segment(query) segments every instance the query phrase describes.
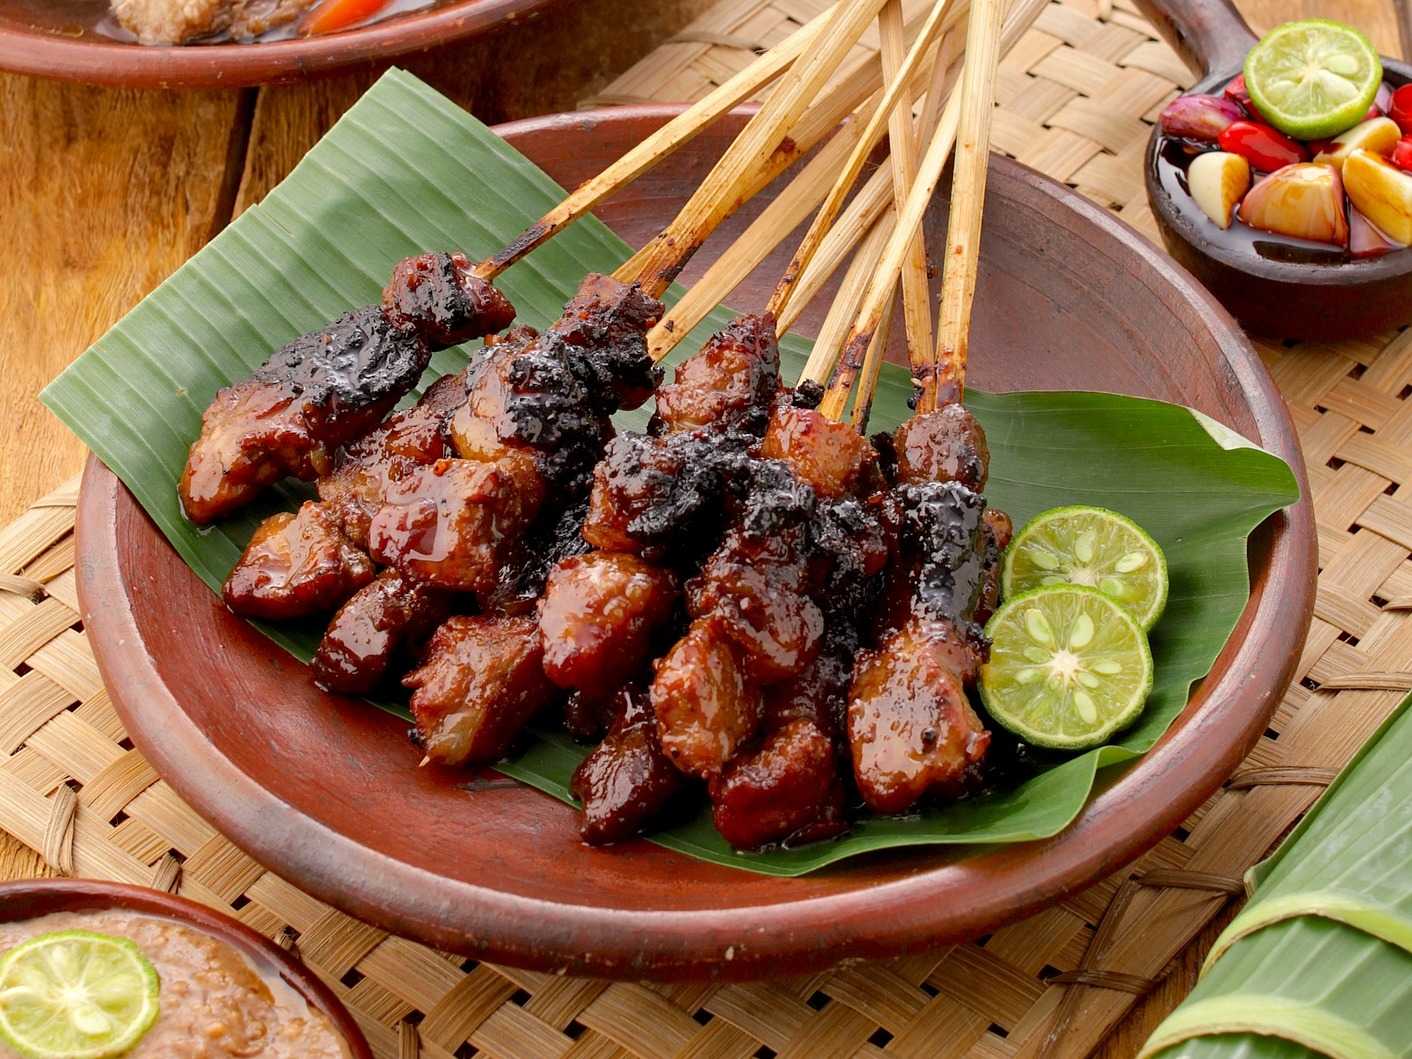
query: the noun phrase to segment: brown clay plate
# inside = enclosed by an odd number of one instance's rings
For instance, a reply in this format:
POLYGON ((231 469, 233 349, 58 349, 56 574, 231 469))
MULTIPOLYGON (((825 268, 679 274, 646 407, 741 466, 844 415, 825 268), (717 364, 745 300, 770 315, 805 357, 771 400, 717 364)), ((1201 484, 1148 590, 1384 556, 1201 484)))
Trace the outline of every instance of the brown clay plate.
POLYGON ((383 60, 480 34, 512 21, 531 17, 557 0, 451 0, 337 33, 265 42, 194 44, 172 47, 155 47, 120 41, 98 31, 98 23, 108 12, 108 0, 0 0, 0 69, 36 76, 128 87, 232 87, 292 81, 355 64, 383 60))
POLYGON ((249 926, 204 905, 154 889, 118 883, 83 879, 37 879, 0 883, 0 921, 6 923, 62 912, 81 912, 120 909, 146 916, 175 920, 227 943, 261 966, 270 967, 312 1007, 323 1013, 348 1044, 350 1059, 373 1059, 373 1054, 355 1019, 327 986, 301 962, 249 926))
MULTIPOLYGON (((749 977, 819 968, 847 957, 886 957, 975 936, 1079 889, 1133 859, 1173 829, 1221 783, 1261 734, 1292 673, 1312 612, 1315 540, 1307 501, 1267 521, 1251 541, 1252 596, 1224 652, 1166 738, 1133 766, 1102 775, 1099 791, 1072 826, 1048 841, 975 850, 914 850, 868 855, 798 879, 766 877, 699 862, 643 841, 595 851, 578 843, 570 807, 493 774, 422 769, 400 721, 364 704, 319 693, 300 664, 228 611, 176 556, 118 480, 94 459, 85 475, 78 522, 79 586, 88 632, 107 686, 138 747, 187 800, 255 858, 319 897, 380 926, 447 949, 516 965, 618 977, 749 977)), ((972 355, 974 384, 990 389, 1087 388, 1147 395, 1198 407, 1286 459, 1303 481, 1303 466, 1290 419, 1268 374, 1227 315, 1164 255, 1109 213, 1019 164, 998 158, 992 163, 972 355)), ((502 127, 501 134, 567 187, 583 181, 667 119, 667 108, 634 108, 551 117, 502 127)), ((602 220, 639 246, 671 217, 740 124, 734 120, 698 140, 599 210, 602 220)), ((785 263, 781 250, 729 299, 738 308, 758 306, 785 263)), ((761 205, 757 201, 701 252, 686 276, 687 283, 761 205)), ((927 223, 934 238, 946 213, 940 201, 927 223)))

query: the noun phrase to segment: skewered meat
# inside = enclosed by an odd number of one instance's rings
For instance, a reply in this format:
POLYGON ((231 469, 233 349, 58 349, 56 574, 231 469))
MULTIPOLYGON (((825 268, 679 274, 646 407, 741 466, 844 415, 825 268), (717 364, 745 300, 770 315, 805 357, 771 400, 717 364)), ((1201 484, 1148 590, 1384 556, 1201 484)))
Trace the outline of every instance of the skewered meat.
POLYGON ((522 615, 536 613, 551 570, 561 561, 590 552, 590 545, 582 538, 581 529, 587 509, 587 497, 556 511, 553 504, 546 504, 535 524, 530 528, 523 545, 512 560, 501 566, 499 580, 486 609, 495 613, 522 615))
POLYGON ((866 805, 880 813, 903 813, 927 796, 953 796, 962 792, 973 768, 983 759, 990 737, 970 705, 963 686, 961 666, 972 649, 947 623, 915 619, 889 636, 877 650, 861 652, 851 691, 847 722, 856 783, 866 805))
POLYGON ((707 428, 720 431, 741 430, 758 435, 764 430, 773 398, 779 386, 779 354, 773 318, 768 316, 748 315, 736 317, 726 328, 712 336, 700 351, 677 366, 673 383, 658 388, 656 410, 651 429, 653 433, 689 432, 707 428))
POLYGON ((735 643, 749 678, 759 684, 771 684, 797 676, 816 656, 824 629, 824 615, 808 593, 807 527, 799 523, 775 534, 752 534, 739 527, 732 529, 706 562, 699 576, 687 584, 689 607, 692 617, 714 616, 718 628, 735 643))
POLYGON ((465 401, 464 380, 458 375, 446 375, 434 382, 413 407, 393 414, 378 428, 339 450, 331 473, 320 478, 317 486, 320 498, 336 507, 346 534, 362 547, 367 547, 370 523, 387 499, 389 489, 419 468, 452 455, 446 434, 447 420, 465 401))
POLYGON ((559 687, 578 690, 593 698, 605 698, 646 665, 655 632, 671 616, 678 595, 673 575, 628 554, 599 552, 562 561, 550 572, 539 617, 546 675, 559 687))
POLYGON ((703 778, 717 774, 758 728, 763 704, 759 689, 748 680, 734 645, 714 618, 696 619, 686 633, 658 663, 651 689, 651 703, 656 715, 661 747, 678 769, 687 774, 703 778))
POLYGON ((394 570, 386 570, 350 598, 333 617, 311 662, 316 682, 326 690, 347 694, 369 693, 382 681, 395 657, 426 639, 449 612, 449 601, 445 594, 426 584, 407 577, 394 570))
POLYGON ((833 744, 827 735, 808 719, 794 719, 770 734, 758 749, 736 758, 709 784, 716 830, 735 848, 752 849, 793 839, 812 842, 839 833, 846 828, 843 787, 839 776, 833 744))
MULTIPOLYGON (((323 329, 299 337, 276 352, 248 378, 220 390, 203 416, 202 433, 192 445, 178 491, 189 519, 204 525, 250 501, 261 489, 288 474, 309 480, 331 469, 333 450, 370 430, 416 384, 434 348, 427 336, 439 334, 440 323, 419 321, 399 311, 394 319, 380 306, 366 306, 343 315, 323 329)), ((452 304, 447 310, 463 320, 462 333, 491 333, 505 327, 513 317, 513 309, 501 295, 447 254, 422 256, 450 260, 461 282, 436 287, 452 304)))
POLYGON ((424 662, 402 680, 413 692, 410 703, 419 736, 429 758, 444 765, 486 764, 503 757, 529 720, 552 699, 555 690, 544 675, 538 629, 534 619, 452 616, 436 630, 428 645, 424 662))
POLYGON ((298 618, 333 609, 373 579, 374 569, 367 556, 344 536, 335 513, 326 505, 310 501, 303 504, 296 513, 280 512, 265 520, 257 529, 223 586, 223 598, 232 611, 247 617, 274 620, 298 618))
POLYGON ((963 405, 952 403, 931 412, 912 416, 898 428, 893 437, 898 481, 913 483, 957 481, 978 494, 984 489, 988 475, 989 452, 984 432, 979 423, 963 405))
POLYGON ((473 592, 485 599, 495 591, 502 565, 507 562, 538 513, 544 497, 544 484, 532 457, 517 451, 492 464, 449 458, 413 471, 390 488, 386 504, 373 519, 369 531, 370 554, 379 562, 451 591, 473 592))
POLYGON ((607 738, 584 759, 571 779, 571 791, 581 804, 579 826, 582 839, 592 845, 608 844, 636 836, 658 824, 686 786, 686 781, 660 748, 656 720, 646 693, 630 686, 619 693, 619 713, 607 738))
POLYGON ((876 454, 871 445, 850 424, 831 420, 815 409, 799 406, 787 398, 776 402, 760 450, 762 456, 783 461, 822 498, 831 499, 856 493, 875 476, 876 454))
POLYGON ((396 264, 382 295, 382 310, 393 323, 416 330, 431 350, 444 349, 501 331, 511 322, 515 313, 506 298, 489 283, 474 274, 474 264, 461 252, 445 253, 429 252, 404 259, 396 264))

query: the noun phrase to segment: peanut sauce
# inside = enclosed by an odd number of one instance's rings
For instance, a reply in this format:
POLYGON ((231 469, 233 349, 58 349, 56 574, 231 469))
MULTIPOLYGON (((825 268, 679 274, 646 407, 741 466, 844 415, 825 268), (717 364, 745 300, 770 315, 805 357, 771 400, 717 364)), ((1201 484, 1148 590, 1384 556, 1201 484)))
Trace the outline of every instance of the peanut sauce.
MULTIPOLYGON (((0 925, 0 950, 6 950, 34 936, 57 931, 80 929, 130 938, 141 949, 160 975, 160 1013, 155 1024, 124 1059, 349 1059, 351 1051, 323 1014, 309 1006, 301 995, 284 981, 273 966, 261 966, 224 941, 178 922, 118 909, 57 913, 0 925)), ((0 1045, 0 1055, 10 1059, 15 1054, 0 1045)))

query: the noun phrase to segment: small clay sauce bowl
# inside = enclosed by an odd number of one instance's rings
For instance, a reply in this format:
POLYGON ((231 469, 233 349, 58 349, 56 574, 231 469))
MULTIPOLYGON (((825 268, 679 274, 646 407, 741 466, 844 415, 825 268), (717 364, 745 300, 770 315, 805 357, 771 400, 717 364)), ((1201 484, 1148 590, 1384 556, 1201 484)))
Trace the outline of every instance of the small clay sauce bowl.
MULTIPOLYGON (((848 958, 885 958, 974 937, 1104 878, 1170 833, 1218 787, 1260 737, 1294 670, 1312 613, 1316 542, 1308 500, 1268 519, 1250 541, 1251 596, 1225 649, 1165 738, 1130 768, 1105 771, 1093 798, 1069 828, 1045 841, 970 849, 916 848, 858 857, 799 878, 775 878, 694 860, 642 840, 594 850, 579 842, 573 808, 491 772, 417 767, 422 754, 406 737, 406 722, 360 702, 318 692, 304 666, 230 611, 184 564, 112 473, 92 459, 81 488, 76 569, 89 642, 127 731, 150 762, 214 826, 279 875, 360 918, 438 947, 511 965, 621 978, 746 978, 810 972, 848 958)), ((969 376, 982 389, 1095 389, 1149 396, 1200 408, 1288 461, 1309 495, 1289 411, 1248 341, 1214 300, 1164 253, 1107 211, 1042 175, 998 155, 991 161, 969 376)), ((544 117, 500 127, 497 132, 565 187, 577 186, 668 121, 680 107, 625 107, 544 117)), ((629 243, 641 247, 677 212, 745 121, 738 113, 712 127, 594 211, 629 243)), ((689 286, 779 190, 780 182, 746 205, 700 249, 682 276, 689 286)), ((783 243, 728 299, 730 306, 759 311, 798 240, 783 243)), ((932 248, 941 247, 948 202, 939 194, 923 222, 932 248)), ((815 334, 832 287, 800 318, 800 333, 815 334)))
MULTIPOLYGON (((1412 323, 1412 248, 1394 251, 1377 258, 1329 263, 1254 258, 1216 237, 1223 234, 1197 210, 1180 208, 1158 177, 1159 129, 1155 127, 1143 163, 1148 199, 1167 248, 1250 332, 1271 338, 1331 341, 1370 335, 1412 323)), ((1138 6, 1201 78, 1190 93, 1219 95, 1227 82, 1241 72, 1245 56, 1258 39, 1229 0, 1138 0, 1138 6)), ((1384 80, 1394 88, 1412 80, 1412 66, 1383 57, 1384 80)))
POLYGON ((0 883, 0 922, 8 923, 63 912, 85 912, 118 909, 177 922, 208 935, 235 948, 261 968, 271 968, 312 1007, 327 1017, 334 1030, 346 1041, 351 1059, 373 1059, 372 1051, 352 1015, 326 985, 311 970, 266 937, 229 916, 198 903, 154 889, 106 881, 75 879, 37 879, 0 883))
POLYGON ((296 81, 352 65, 381 61, 485 33, 514 20, 529 18, 558 0, 453 0, 334 33, 262 42, 148 46, 116 39, 99 31, 98 23, 107 16, 109 0, 0 0, 0 70, 51 78, 122 87, 163 88, 227 88, 296 81))

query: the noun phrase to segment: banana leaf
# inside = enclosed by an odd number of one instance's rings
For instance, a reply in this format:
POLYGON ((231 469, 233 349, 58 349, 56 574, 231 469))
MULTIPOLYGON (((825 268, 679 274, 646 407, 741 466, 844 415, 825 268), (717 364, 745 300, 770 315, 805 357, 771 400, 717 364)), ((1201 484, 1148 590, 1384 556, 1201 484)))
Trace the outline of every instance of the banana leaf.
POLYGON ((1288 1059, 1309 1053, 1343 1059, 1392 1059, 1408 1055, 1412 1034, 1412 953, 1342 923, 1316 916, 1281 921, 1236 942, 1207 972, 1187 999, 1153 1032, 1138 1058, 1183 1059, 1288 1059))
POLYGON ((1311 914, 1341 921, 1412 952, 1412 710, 1410 697, 1384 722, 1275 853, 1246 874, 1253 897, 1217 939, 1205 963, 1207 970, 1237 940, 1285 919, 1311 914))
MULTIPOLYGON (((299 498, 299 486, 281 487, 266 507, 212 529, 198 530, 182 519, 174 487, 203 409, 218 387, 249 372, 275 347, 354 306, 375 300, 395 260, 424 249, 456 247, 478 257, 500 247, 563 196, 562 189, 484 126, 413 77, 395 70, 376 83, 262 203, 245 212, 116 325, 45 391, 43 399, 125 483, 192 570, 217 590, 260 517, 299 498)), ((1246 537, 1266 516, 1298 499, 1296 479, 1285 463, 1182 407, 1105 393, 976 393, 968 401, 989 432, 992 454, 991 500, 1022 521, 1039 510, 1062 503, 1090 502, 1121 510, 1146 527, 1167 551, 1173 580, 1167 614, 1152 634, 1157 683, 1143 716, 1112 745, 1074 757, 1051 759, 996 793, 908 817, 865 820, 839 842, 746 855, 732 852, 704 815, 655 839, 670 848, 719 863, 773 874, 796 875, 861 852, 903 845, 1013 842, 1053 835, 1083 807, 1098 768, 1132 758, 1149 748, 1186 704, 1191 684, 1209 671, 1249 597, 1246 537)), ((505 273, 499 284, 517 307, 520 320, 541 327, 552 320, 587 270, 609 271, 628 256, 628 247, 593 217, 585 219, 505 273)), ((567 802, 569 776, 585 749, 546 731, 501 770, 567 802)), ((906 372, 887 368, 872 413, 875 428, 891 428, 908 416, 906 372)), ((306 660, 318 640, 318 627, 266 627, 273 639, 306 660)), ((678 351, 685 356, 734 314, 720 307, 678 351)), ((792 336, 783 343, 786 378, 795 378, 809 346, 792 336)), ((465 363, 466 350, 450 350, 433 359, 433 373, 455 371, 465 363)), ((644 412, 619 424, 641 426, 644 412)), ((403 702, 379 703, 405 715, 403 702)))

